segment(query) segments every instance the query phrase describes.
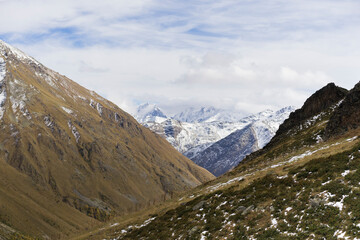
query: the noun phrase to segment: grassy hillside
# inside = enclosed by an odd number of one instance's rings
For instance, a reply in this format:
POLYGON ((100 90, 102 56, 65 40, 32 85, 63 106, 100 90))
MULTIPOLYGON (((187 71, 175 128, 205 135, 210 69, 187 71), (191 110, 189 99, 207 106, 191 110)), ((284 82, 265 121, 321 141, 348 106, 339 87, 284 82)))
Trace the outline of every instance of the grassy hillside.
POLYGON ((360 180, 358 176, 360 172, 360 129, 356 128, 347 131, 343 134, 328 138, 324 141, 324 132, 334 112, 344 108, 339 102, 316 114, 300 121, 279 138, 264 151, 260 151, 247 159, 231 172, 213 181, 203 185, 171 202, 158 208, 156 213, 144 212, 142 220, 134 218, 132 222, 120 221, 111 227, 106 228, 94 235, 93 239, 105 238, 110 239, 308 239, 334 239, 347 237, 353 239, 360 235, 360 220, 357 209, 360 205, 360 180))

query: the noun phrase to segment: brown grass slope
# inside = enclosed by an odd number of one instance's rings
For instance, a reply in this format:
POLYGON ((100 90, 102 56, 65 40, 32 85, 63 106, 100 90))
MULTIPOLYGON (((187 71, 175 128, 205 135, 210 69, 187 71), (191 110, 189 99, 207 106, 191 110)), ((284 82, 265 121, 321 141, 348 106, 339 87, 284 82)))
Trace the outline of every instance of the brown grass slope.
POLYGON ((66 238, 73 234, 90 228, 114 215, 127 214, 167 198, 174 193, 186 190, 212 179, 213 175, 199 167, 176 151, 168 142, 140 125, 129 115, 112 103, 61 75, 43 66, 35 60, 22 55, 19 51, 0 41, 0 57, 6 61, 6 75, 0 90, 6 91, 6 100, 3 108, 5 112, 0 124, 1 129, 0 142, 0 221, 24 233, 39 237, 55 239, 66 238))

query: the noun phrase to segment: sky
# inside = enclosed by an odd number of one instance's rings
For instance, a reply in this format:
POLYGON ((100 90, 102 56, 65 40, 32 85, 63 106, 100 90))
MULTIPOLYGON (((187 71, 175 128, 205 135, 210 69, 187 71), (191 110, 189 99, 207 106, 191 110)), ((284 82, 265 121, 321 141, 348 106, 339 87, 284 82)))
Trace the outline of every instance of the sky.
POLYGON ((82 0, 0 0, 0 39, 24 51, 52 69, 65 75, 87 88, 95 91, 112 101, 128 112, 133 113, 137 105, 145 102, 154 103, 171 114, 189 107, 211 106, 241 112, 253 113, 267 109, 276 109, 290 105, 298 107, 314 92, 330 82, 349 89, 360 80, 360 0, 321 0, 317 1, 303 0, 170 0, 104 0, 100 1, 82 0))

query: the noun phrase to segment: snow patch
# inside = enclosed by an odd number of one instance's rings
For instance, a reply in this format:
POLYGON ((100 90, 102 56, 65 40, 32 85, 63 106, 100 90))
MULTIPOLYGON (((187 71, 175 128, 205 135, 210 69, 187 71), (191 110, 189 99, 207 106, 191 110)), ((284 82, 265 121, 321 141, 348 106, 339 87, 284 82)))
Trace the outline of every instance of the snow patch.
POLYGON ((338 239, 352 239, 349 237, 345 236, 346 234, 346 232, 342 230, 336 230, 333 236, 337 238, 338 239))
POLYGON ((342 173, 340 174, 344 177, 350 173, 350 170, 346 170, 342 173))
POLYGON ((2 119, 5 111, 5 107, 4 107, 6 100, 6 95, 5 82, 6 68, 6 64, 3 58, 0 57, 0 119, 2 119))
POLYGON ((206 240, 206 234, 209 232, 207 231, 203 231, 202 233, 201 231, 200 240, 206 240))
POLYGON ((91 107, 96 108, 96 102, 92 99, 90 99, 90 103, 89 104, 91 107))
POLYGON ((340 202, 329 202, 324 205, 326 205, 336 207, 337 207, 341 212, 344 206, 344 200, 347 196, 348 195, 343 195, 342 200, 341 198, 340 202))
POLYGON ((99 103, 97 103, 96 106, 96 108, 98 112, 100 115, 101 116, 102 116, 103 110, 103 108, 101 104, 99 103))
POLYGON ((74 112, 70 109, 62 106, 61 108, 62 108, 66 113, 71 114, 74 112))
POLYGON ((68 125, 70 129, 71 130, 73 135, 74 135, 76 141, 78 144, 78 142, 80 138, 81 137, 79 132, 77 130, 75 126, 74 127, 71 121, 72 120, 69 120, 68 123, 68 125))
POLYGON ((271 219, 271 224, 273 224, 269 227, 273 227, 276 228, 278 224, 277 220, 274 218, 271 219))
POLYGON ((46 126, 50 128, 52 131, 54 129, 54 125, 55 125, 53 121, 51 120, 49 116, 45 116, 44 118, 44 122, 46 126))
POLYGON ((1 40, 0 41, 0 53, 5 56, 8 55, 4 53, 9 53, 13 55, 17 58, 21 60, 24 60, 29 61, 36 64, 36 65, 40 65, 40 63, 33 58, 25 54, 25 53, 14 47, 13 47, 10 45, 1 40))
POLYGON ((26 103, 28 100, 26 94, 27 88, 29 88, 29 86, 20 81, 16 79, 13 79, 15 80, 9 82, 10 98, 11 106, 14 113, 17 113, 19 109, 20 111, 27 119, 31 119, 31 115, 26 107, 26 103))

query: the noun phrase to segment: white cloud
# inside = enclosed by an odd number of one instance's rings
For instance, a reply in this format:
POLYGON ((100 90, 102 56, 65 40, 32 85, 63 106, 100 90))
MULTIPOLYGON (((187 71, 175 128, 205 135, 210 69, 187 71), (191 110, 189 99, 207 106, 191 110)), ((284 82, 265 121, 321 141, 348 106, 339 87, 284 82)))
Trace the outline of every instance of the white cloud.
POLYGON ((250 1, 246 0, 200 1, 144 0, 122 1, 115 0, 93 1, 85 1, 6 0, 0 2, 0 36, 19 47, 50 67, 68 76, 86 87, 97 91, 130 112, 137 103, 146 101, 159 103, 172 112, 175 108, 193 105, 213 105, 217 107, 233 108, 252 112, 264 109, 293 105, 300 106, 309 95, 330 81, 348 88, 352 87, 359 79, 360 70, 360 16, 358 12, 360 5, 359 1, 343 1, 327 0, 315 2, 309 0, 295 1, 275 0, 250 1))

